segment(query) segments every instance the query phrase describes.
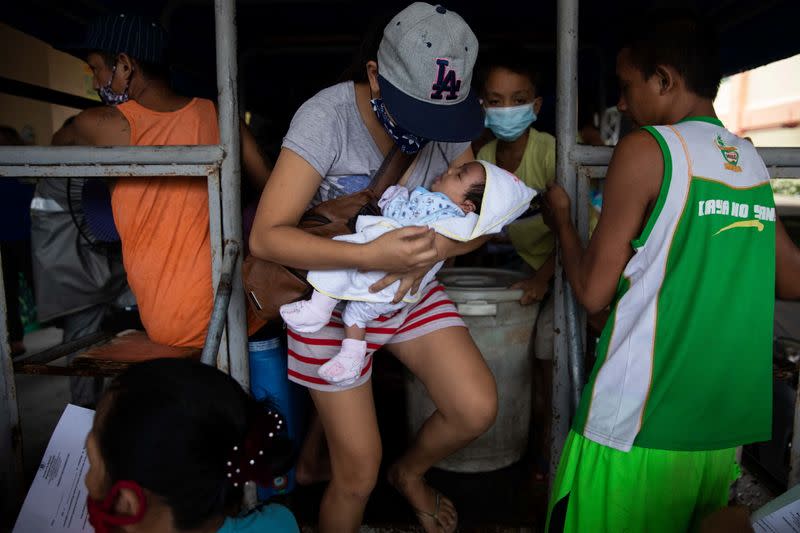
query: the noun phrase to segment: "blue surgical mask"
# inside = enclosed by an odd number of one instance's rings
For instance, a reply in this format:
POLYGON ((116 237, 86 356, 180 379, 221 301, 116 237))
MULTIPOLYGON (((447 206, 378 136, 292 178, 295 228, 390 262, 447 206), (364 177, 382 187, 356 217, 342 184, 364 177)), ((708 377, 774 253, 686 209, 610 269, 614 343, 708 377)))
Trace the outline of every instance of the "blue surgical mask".
POLYGON ((503 141, 510 142, 519 138, 537 118, 532 103, 517 106, 505 107, 490 107, 485 109, 485 126, 491 130, 497 138, 503 141))
POLYGON ((116 64, 112 68, 112 73, 111 77, 106 85, 100 88, 97 92, 101 100, 105 105, 114 106, 127 102, 129 98, 128 90, 129 86, 129 81, 122 93, 116 93, 111 87, 116 71, 116 64))
POLYGON ((428 139, 419 136, 407 131, 393 121, 386 110, 384 102, 381 98, 376 98, 370 100, 374 112, 388 134, 400 148, 403 153, 410 154, 415 154, 420 150, 428 143, 428 139))

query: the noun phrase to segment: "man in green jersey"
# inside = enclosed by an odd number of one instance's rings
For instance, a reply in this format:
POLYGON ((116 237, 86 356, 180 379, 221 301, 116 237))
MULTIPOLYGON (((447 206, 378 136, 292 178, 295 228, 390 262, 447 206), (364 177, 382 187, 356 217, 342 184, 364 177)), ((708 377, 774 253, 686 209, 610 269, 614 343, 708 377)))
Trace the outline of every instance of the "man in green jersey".
POLYGON ((704 517, 727 504, 729 486, 738 473, 734 455, 736 446, 771 438, 771 375, 773 310, 776 291, 780 298, 800 298, 800 252, 791 242, 776 215, 768 172, 752 144, 728 131, 716 117, 713 104, 720 81, 716 37, 707 23, 689 12, 663 11, 652 13, 646 24, 637 25, 616 59, 621 92, 618 108, 640 128, 618 143, 608 169, 601 217, 586 250, 571 222, 568 196, 558 185, 550 188, 546 197, 550 223, 558 236, 566 275, 578 299, 591 314, 610 305, 612 311, 598 346, 598 361, 583 392, 555 481, 548 515, 548 532, 684 532, 694 530, 704 517))

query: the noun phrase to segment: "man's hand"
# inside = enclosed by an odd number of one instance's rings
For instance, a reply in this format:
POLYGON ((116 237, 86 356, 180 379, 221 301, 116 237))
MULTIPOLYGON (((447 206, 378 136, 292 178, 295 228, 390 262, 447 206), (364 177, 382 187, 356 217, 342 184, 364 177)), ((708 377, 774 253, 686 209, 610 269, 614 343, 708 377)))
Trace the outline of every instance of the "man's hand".
POLYGON ((570 199, 565 190, 559 185, 553 182, 548 185, 543 201, 543 218, 548 227, 555 231, 559 227, 571 223, 570 208, 570 199))
POLYGON ((543 299, 547 292, 549 287, 549 282, 545 279, 541 279, 538 275, 516 283, 511 286, 511 289, 519 289, 523 290, 523 294, 519 301, 520 305, 529 305, 535 302, 539 302, 543 299))
POLYGON ((400 280, 400 285, 396 293, 392 303, 398 303, 409 293, 414 294, 419 291, 421 282, 425 275, 433 266, 433 264, 428 265, 416 268, 404 273, 394 273, 388 274, 370 287, 370 292, 379 292, 393 283, 400 280))
POLYGON ((584 251, 581 240, 570 219, 569 199, 563 189, 555 185, 549 187, 544 200, 559 243, 561 260, 566 275, 580 303, 592 314, 608 306, 613 300, 620 277, 633 253, 631 242, 641 233, 649 206, 654 205, 660 191, 664 168, 661 150, 655 138, 644 130, 638 130, 623 138, 615 149, 607 171, 604 193, 604 207, 588 246, 584 251))

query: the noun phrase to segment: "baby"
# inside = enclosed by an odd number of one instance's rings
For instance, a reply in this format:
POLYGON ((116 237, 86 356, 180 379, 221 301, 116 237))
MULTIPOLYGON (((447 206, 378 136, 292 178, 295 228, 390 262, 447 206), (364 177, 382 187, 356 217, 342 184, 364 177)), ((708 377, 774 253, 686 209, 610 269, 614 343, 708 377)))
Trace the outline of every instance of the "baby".
MULTIPOLYGON (((485 163, 471 161, 457 168, 451 168, 434 180, 429 190, 419 186, 411 192, 403 186, 392 186, 382 195, 378 203, 384 217, 391 219, 401 226, 427 226, 439 220, 465 216, 469 213, 480 213, 487 181, 485 163)), ((345 386, 354 382, 360 375, 366 360, 367 345, 365 340, 367 323, 404 307, 407 303, 348 301, 342 315, 345 328, 345 338, 340 352, 319 368, 318 375, 330 383, 345 386)), ((295 331, 309 333, 318 331, 328 324, 333 311, 340 300, 325 295, 315 289, 310 299, 287 304, 281 307, 280 313, 287 325, 295 331)), ((440 261, 426 274, 425 279, 429 281, 442 266, 440 261)), ((362 239, 358 242, 367 242, 379 236, 374 234, 362 239)))

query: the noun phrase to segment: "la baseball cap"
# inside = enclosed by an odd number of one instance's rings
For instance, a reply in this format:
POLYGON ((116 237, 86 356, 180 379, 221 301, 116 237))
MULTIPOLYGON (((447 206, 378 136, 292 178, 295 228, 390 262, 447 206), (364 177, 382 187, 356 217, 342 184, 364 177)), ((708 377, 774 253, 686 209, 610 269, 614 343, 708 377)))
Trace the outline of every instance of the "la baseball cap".
POLYGON ((483 128, 482 109, 471 87, 473 69, 478 52, 478 41, 471 29, 458 14, 444 7, 416 1, 396 15, 385 28, 378 52, 378 80, 383 100, 391 116, 400 126, 414 134, 433 140, 450 142, 469 141, 479 136, 483 128))
POLYGON ((72 53, 84 53, 95 50, 113 54, 125 53, 143 62, 160 65, 167 64, 167 32, 157 21, 138 15, 124 14, 96 16, 89 24, 85 38, 82 42, 65 47, 72 53))

